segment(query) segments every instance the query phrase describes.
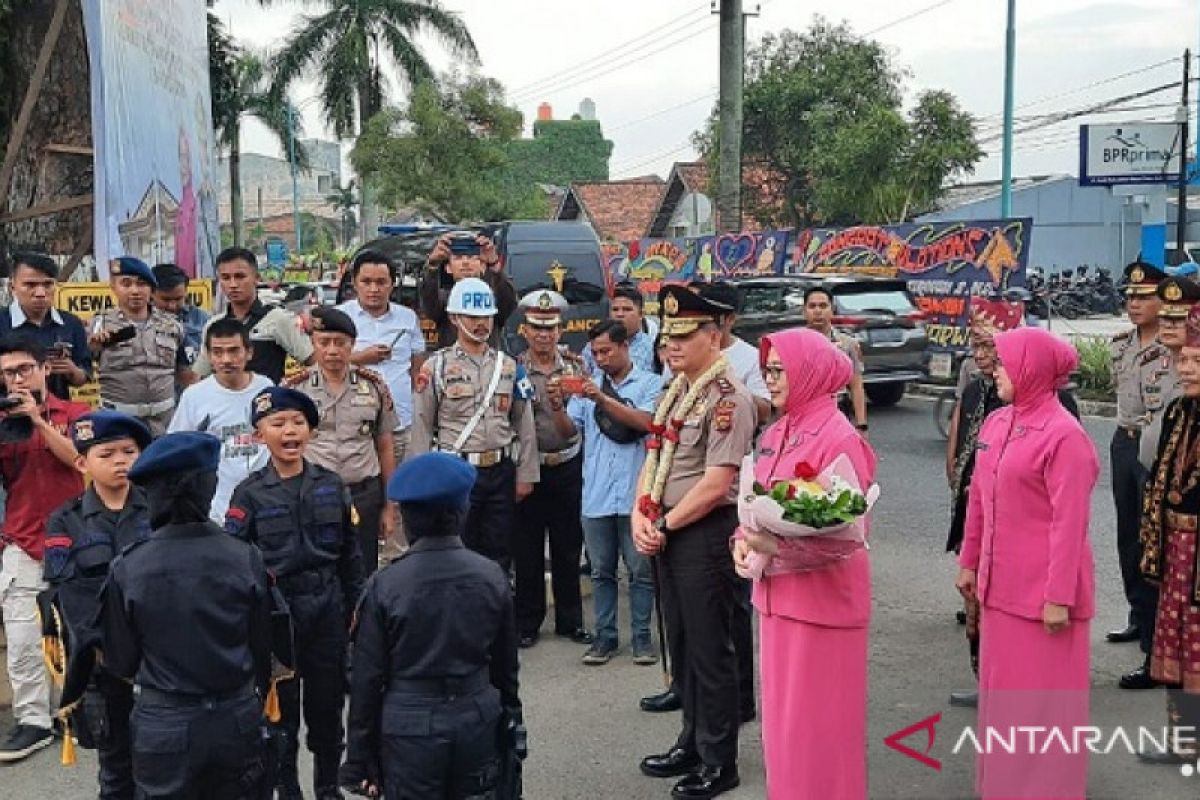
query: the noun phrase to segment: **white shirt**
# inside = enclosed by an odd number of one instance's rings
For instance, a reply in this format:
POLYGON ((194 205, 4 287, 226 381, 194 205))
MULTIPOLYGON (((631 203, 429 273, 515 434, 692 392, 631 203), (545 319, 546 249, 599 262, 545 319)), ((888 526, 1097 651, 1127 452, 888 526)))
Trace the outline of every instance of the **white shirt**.
POLYGON ((359 352, 379 343, 392 348, 391 358, 368 367, 381 373, 392 395, 399 421, 399 430, 409 428, 412 420, 411 366, 413 355, 425 352, 425 343, 417 315, 411 309, 391 302, 388 311, 377 317, 365 311, 356 299, 336 307, 350 317, 357 329, 355 352, 359 352))
POLYGON ((252 472, 265 466, 269 458, 269 452, 265 445, 254 440, 254 427, 250 423, 252 398, 259 392, 274 385, 267 377, 254 374, 248 386, 240 391, 232 391, 222 386, 213 375, 185 389, 180 398, 168 432, 197 431, 211 434, 222 442, 221 458, 218 469, 218 481, 210 512, 210 519, 222 525, 234 489, 252 472))
MULTIPOLYGON (((735 336, 731 345, 723 350, 724 354, 735 377, 744 384, 753 396, 770 401, 770 393, 766 386, 759 363, 759 353, 756 348, 740 338, 735 336)), ((663 373, 664 382, 669 381, 672 374, 669 366, 664 364, 663 373)))

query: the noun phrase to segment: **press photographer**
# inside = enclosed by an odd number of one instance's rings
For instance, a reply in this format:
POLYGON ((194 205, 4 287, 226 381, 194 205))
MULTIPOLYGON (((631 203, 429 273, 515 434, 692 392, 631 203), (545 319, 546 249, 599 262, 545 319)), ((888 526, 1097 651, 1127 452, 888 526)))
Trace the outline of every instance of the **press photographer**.
POLYGON ((0 375, 5 383, 8 408, 0 412, 0 477, 7 494, 7 507, 0 540, 0 605, 7 644, 7 666, 13 693, 13 711, 16 725, 0 746, 0 762, 18 761, 51 742, 50 694, 41 649, 41 631, 36 612, 36 595, 44 588, 42 563, 46 521, 54 509, 83 491, 82 477, 74 466, 77 453, 67 433, 72 423, 91 409, 84 405, 63 400, 46 390, 51 368, 43 348, 32 338, 18 333, 0 337, 0 375))

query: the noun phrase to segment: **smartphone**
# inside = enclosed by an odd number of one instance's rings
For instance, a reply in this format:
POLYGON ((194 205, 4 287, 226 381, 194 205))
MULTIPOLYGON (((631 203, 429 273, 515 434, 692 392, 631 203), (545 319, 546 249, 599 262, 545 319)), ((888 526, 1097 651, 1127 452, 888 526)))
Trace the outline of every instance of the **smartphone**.
POLYGON ((390 348, 394 349, 399 340, 408 332, 402 328, 392 340, 389 345, 390 348))
POLYGON ((481 251, 481 247, 476 240, 476 234, 469 232, 460 232, 452 234, 449 243, 451 253, 455 255, 478 255, 481 251))
POLYGON ((136 326, 132 325, 128 325, 113 331, 111 337, 104 343, 103 347, 107 348, 131 340, 136 336, 137 330, 136 326))
POLYGON ((561 377, 559 382, 563 393, 581 395, 585 384, 585 377, 577 375, 566 375, 561 377))
POLYGON ((49 350, 51 357, 59 359, 70 359, 73 350, 71 342, 57 341, 49 350))

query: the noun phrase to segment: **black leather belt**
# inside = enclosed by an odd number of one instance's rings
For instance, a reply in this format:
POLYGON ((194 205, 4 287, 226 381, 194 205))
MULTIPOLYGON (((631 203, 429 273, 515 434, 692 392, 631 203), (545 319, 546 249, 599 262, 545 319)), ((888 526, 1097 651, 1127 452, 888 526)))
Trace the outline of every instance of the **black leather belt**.
POLYGON ((185 693, 167 692, 136 684, 133 689, 135 697, 152 703, 177 706, 181 705, 203 707, 210 710, 220 705, 251 698, 258 695, 253 681, 230 692, 205 695, 198 695, 185 693))
POLYGON ((1137 427, 1119 425, 1117 429, 1119 433, 1123 434, 1130 439, 1140 439, 1142 429, 1137 427))
POLYGON ((488 668, 481 668, 472 674, 461 677, 430 678, 424 679, 391 679, 388 684, 388 693, 426 695, 450 698, 472 694, 490 685, 490 674, 488 668))

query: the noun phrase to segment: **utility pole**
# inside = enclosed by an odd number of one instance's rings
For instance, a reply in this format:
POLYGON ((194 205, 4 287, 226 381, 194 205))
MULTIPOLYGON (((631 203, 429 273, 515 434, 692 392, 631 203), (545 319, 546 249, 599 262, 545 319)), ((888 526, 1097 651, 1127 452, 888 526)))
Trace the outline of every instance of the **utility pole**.
POLYGON ((1184 259, 1187 223, 1189 117, 1189 93, 1191 54, 1188 48, 1184 54, 1182 92, 1181 108, 1179 116, 1180 132, 1180 159, 1178 180, 1176 258, 1184 259))
POLYGON ((287 103, 289 154, 289 158, 291 170, 293 202, 293 217, 295 232, 295 240, 296 254, 299 255, 302 251, 302 239, 300 217, 297 166, 295 151, 295 121, 296 110, 293 104, 287 103))
POLYGON ((1009 218, 1012 213, 1012 174, 1013 140, 1014 86, 1015 43, 1015 0, 1008 0, 1007 9, 1004 98, 1003 113, 1002 187, 1001 202, 1001 218, 1009 218))
POLYGON ((717 187, 717 232, 735 232, 741 229, 741 167, 743 116, 743 88, 745 49, 745 23, 742 0, 713 0, 714 7, 719 1, 719 163, 717 187))

